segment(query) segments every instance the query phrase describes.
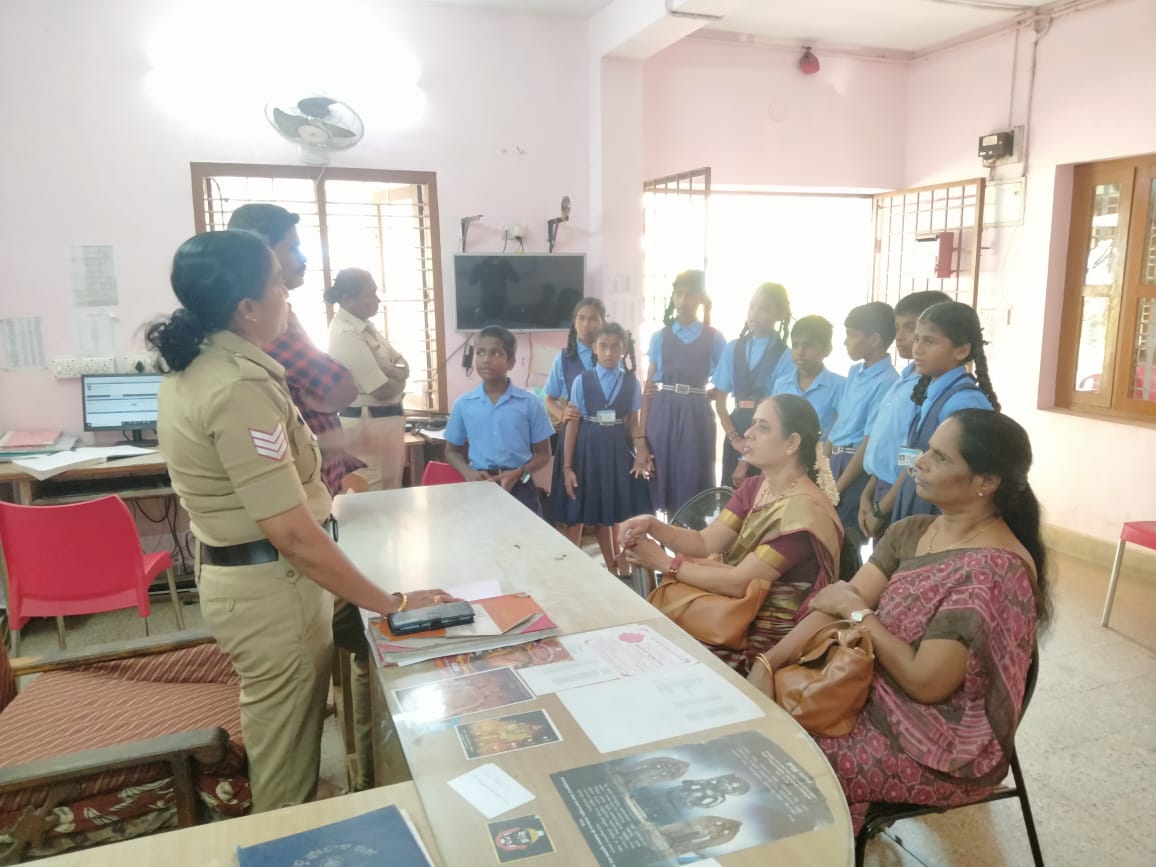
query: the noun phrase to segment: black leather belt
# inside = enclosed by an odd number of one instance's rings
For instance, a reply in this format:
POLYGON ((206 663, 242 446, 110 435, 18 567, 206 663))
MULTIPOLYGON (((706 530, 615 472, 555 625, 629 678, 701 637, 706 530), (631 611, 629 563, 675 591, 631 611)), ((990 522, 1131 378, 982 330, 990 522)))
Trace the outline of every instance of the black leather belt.
MULTIPOLYGON (((200 558, 202 564, 227 567, 264 564, 277 561, 280 557, 280 553, 267 538, 250 542, 228 546, 212 546, 200 543, 200 558)), ((330 517, 321 525, 337 540, 337 521, 330 517)))
POLYGON ((394 405, 359 407, 349 407, 340 411, 339 414, 341 417, 357 419, 362 417, 364 409, 368 409, 370 417, 375 418, 404 416, 404 408, 399 404, 394 405))

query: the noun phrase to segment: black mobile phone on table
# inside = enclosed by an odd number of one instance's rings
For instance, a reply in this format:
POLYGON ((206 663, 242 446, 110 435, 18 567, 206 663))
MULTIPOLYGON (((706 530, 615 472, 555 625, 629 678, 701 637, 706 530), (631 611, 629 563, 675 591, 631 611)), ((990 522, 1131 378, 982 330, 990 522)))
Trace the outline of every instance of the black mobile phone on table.
POLYGON ((463 601, 400 611, 387 615, 387 621, 391 632, 395 635, 403 635, 467 624, 474 622, 475 614, 471 604, 463 601))

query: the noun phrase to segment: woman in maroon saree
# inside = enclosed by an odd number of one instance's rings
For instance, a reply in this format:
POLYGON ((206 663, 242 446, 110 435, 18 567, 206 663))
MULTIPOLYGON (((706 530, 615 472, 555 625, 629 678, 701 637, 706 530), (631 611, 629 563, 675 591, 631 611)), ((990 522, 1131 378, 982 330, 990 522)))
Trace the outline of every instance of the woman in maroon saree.
POLYGON ((818 626, 836 619, 859 620, 872 636, 876 655, 875 675, 868 701, 847 737, 817 739, 836 771, 849 802, 856 832, 870 803, 876 801, 951 806, 972 802, 988 794, 1006 775, 1039 624, 1047 618, 1048 604, 1044 549, 1039 534, 1039 505, 1026 479, 1032 453, 1026 432, 1006 415, 980 410, 963 410, 942 423, 932 437, 929 450, 916 461, 914 476, 919 495, 942 509, 942 516, 916 516, 894 524, 852 582, 830 585, 808 600, 811 612, 768 656, 772 669, 788 663, 818 626))

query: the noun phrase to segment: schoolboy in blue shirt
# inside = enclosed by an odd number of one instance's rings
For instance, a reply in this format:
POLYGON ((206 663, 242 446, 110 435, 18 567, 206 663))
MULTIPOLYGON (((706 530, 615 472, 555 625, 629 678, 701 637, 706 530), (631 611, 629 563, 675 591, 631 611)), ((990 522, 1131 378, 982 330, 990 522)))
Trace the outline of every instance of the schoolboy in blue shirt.
POLYGON ((551 463, 550 439, 553 428, 545 409, 537 397, 511 383, 508 376, 515 363, 517 345, 515 336, 503 327, 489 326, 479 332, 474 352, 475 367, 482 381, 479 386, 455 401, 445 430, 447 462, 469 481, 495 481, 538 515, 542 515, 538 493, 530 474, 551 463))
POLYGON ((859 526, 859 501, 867 479, 863 472, 863 453, 859 448, 876 416, 883 395, 898 376, 887 351, 895 337, 895 313, 891 306, 883 302, 871 302, 852 308, 845 320, 846 337, 844 345, 850 358, 855 362, 849 371, 837 410, 837 420, 829 433, 831 469, 840 497, 837 510, 847 536, 857 547, 863 543, 865 536, 859 526))
POLYGON ((910 361, 882 397, 875 417, 860 448, 863 455, 863 469, 867 479, 859 501, 859 525, 865 536, 878 538, 888 524, 894 501, 892 489, 902 472, 898 462, 899 449, 905 444, 912 417, 918 409, 911 400, 911 393, 919 378, 912 357, 915 328, 919 317, 929 306, 952 299, 939 290, 912 293, 900 299, 895 306, 895 348, 900 358, 910 361))
POLYGON ((803 397, 811 404, 819 417, 822 439, 826 441, 836 419, 837 409, 846 378, 827 370, 822 362, 832 351, 833 325, 821 316, 811 315, 798 319, 791 330, 791 355, 797 369, 777 379, 772 394, 786 393, 803 397))

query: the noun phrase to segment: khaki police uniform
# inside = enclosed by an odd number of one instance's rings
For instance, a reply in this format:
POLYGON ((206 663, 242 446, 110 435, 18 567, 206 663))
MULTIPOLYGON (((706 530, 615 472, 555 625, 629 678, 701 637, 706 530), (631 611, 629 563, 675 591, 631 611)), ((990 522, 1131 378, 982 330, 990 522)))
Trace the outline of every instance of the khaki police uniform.
POLYGON ((372 324, 341 308, 334 315, 329 328, 329 355, 349 370, 358 388, 358 394, 352 406, 340 413, 347 451, 365 463, 367 467, 356 472, 367 480, 370 490, 400 489, 405 461, 403 400, 406 381, 388 377, 384 371, 394 371, 405 360, 372 324), (385 399, 375 397, 372 393, 390 384, 385 399))
POLYGON ((241 679, 241 715, 255 812, 312 800, 317 788, 322 725, 330 676, 332 595, 276 554, 256 523, 304 504, 319 524, 330 516, 331 498, 321 478, 321 455, 315 439, 294 406, 285 383, 283 367, 256 346, 228 330, 212 334, 198 357, 183 371, 166 377, 159 392, 158 438, 173 483, 198 541, 198 573, 202 614, 210 632, 233 663, 241 679), (214 561, 233 561, 240 565, 214 565, 214 561))

